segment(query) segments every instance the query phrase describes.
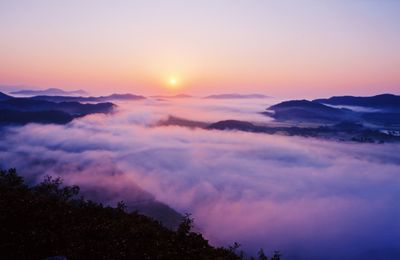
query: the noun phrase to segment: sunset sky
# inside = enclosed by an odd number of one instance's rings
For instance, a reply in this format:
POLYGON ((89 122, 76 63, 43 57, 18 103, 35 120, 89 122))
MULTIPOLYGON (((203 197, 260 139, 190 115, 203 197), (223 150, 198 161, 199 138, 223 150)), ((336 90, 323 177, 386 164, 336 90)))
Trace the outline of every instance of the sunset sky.
POLYGON ((365 95, 387 92, 400 93, 400 1, 388 0, 338 0, 332 1, 314 0, 273 1, 249 0, 212 0, 190 1, 185 0, 101 1, 95 0, 44 1, 0 0, 0 85, 36 86, 41 88, 56 87, 67 89, 85 89, 94 94, 105 94, 115 92, 128 92, 140 94, 186 93, 199 94, 230 92, 256 92, 278 96, 318 96, 349 94, 365 95))

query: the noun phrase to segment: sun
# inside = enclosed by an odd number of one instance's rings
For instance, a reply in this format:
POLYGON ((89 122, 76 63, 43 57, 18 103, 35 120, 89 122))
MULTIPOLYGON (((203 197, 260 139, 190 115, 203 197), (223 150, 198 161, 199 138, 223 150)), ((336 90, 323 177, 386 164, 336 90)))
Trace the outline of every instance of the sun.
POLYGON ((177 79, 173 77, 174 78, 170 78, 169 80, 169 84, 172 86, 176 86, 177 84, 177 79))
POLYGON ((180 80, 175 76, 170 76, 167 81, 167 84, 170 89, 176 89, 180 88, 180 80))

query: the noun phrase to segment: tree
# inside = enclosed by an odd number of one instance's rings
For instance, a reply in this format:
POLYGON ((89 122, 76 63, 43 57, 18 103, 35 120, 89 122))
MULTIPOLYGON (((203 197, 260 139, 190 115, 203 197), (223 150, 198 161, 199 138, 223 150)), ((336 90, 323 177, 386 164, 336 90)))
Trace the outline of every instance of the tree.
POLYGON ((179 226, 177 230, 177 232, 178 236, 183 237, 187 236, 190 232, 193 226, 194 220, 195 219, 191 218, 191 214, 187 213, 185 213, 185 214, 182 221, 179 226))
POLYGON ((261 260, 268 260, 268 258, 265 254, 262 248, 261 247, 257 254, 258 255, 258 259, 261 260))
POLYGON ((15 168, 7 171, 0 170, 0 250, 3 259, 43 259, 53 256, 64 256, 68 259, 228 259, 240 259, 240 256, 233 253, 228 249, 221 247, 217 248, 210 245, 200 234, 192 232, 193 220, 187 213, 177 231, 169 230, 153 219, 135 212, 126 212, 126 206, 121 201, 116 208, 110 207, 79 197, 79 186, 65 186, 59 178, 46 177, 42 183, 32 187, 25 184, 23 178, 17 175, 15 168))

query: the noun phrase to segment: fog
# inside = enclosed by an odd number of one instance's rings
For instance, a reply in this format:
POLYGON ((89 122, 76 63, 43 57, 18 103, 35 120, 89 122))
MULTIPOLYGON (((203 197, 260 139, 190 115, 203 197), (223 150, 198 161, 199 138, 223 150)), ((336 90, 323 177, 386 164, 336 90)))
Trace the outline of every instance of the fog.
POLYGON ((168 205, 181 213, 190 212, 195 220, 195 228, 214 244, 227 246, 237 241, 247 253, 254 254, 261 246, 267 252, 280 249, 284 259, 375 259, 386 256, 392 259, 400 256, 400 205, 398 201, 400 194, 400 144, 361 144, 346 142, 325 141, 316 139, 229 131, 194 129, 176 126, 160 126, 156 124, 170 115, 196 121, 212 122, 228 119, 236 119, 264 123, 272 120, 258 113, 277 101, 272 99, 246 100, 208 100, 200 99, 152 100, 120 103, 116 113, 109 115, 93 115, 78 119, 64 126, 31 124, 21 127, 6 128, 2 130, 0 148, 0 164, 2 168, 14 167, 31 182, 40 182, 45 175, 61 176, 67 184, 77 184, 90 196, 102 202, 113 205, 121 200, 130 202, 155 199, 168 205))

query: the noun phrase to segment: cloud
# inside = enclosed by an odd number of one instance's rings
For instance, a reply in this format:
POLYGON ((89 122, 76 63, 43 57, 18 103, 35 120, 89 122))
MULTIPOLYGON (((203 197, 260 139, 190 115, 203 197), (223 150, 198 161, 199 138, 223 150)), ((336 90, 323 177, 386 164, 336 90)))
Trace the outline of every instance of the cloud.
MULTIPOLYGON (((40 181, 45 174, 62 176, 67 183, 81 185, 90 195, 103 202, 112 204, 119 200, 136 201, 156 199, 169 205, 181 212, 193 212, 197 229, 204 233, 216 245, 228 245, 238 240, 246 251, 254 253, 260 246, 268 250, 280 249, 288 259, 336 259, 373 258, 376 253, 399 257, 400 223, 400 207, 398 201, 400 194, 400 165, 399 144, 365 144, 343 143, 306 138, 277 136, 229 131, 211 131, 170 126, 154 127, 154 123, 172 114, 183 117, 190 115, 192 120, 207 119, 203 111, 222 113, 228 118, 237 115, 220 109, 218 103, 205 104, 169 103, 161 106, 147 102, 123 105, 116 115, 95 115, 76 120, 65 126, 31 124, 23 127, 9 129, 2 133, 0 147, 1 167, 15 167, 32 181, 40 181)), ((254 108, 263 104, 254 104, 254 108)))

